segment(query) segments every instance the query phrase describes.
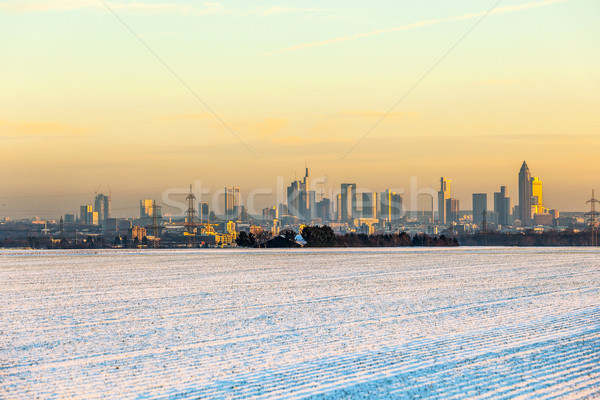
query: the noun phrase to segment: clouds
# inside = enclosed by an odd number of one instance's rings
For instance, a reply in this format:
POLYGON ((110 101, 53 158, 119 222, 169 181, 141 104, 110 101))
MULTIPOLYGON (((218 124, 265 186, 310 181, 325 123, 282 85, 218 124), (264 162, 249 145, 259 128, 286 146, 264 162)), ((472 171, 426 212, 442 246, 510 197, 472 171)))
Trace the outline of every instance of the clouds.
POLYGON ((28 137, 51 136, 79 136, 88 134, 92 131, 89 128, 69 125, 61 123, 32 121, 28 122, 12 122, 0 120, 0 136, 16 138, 17 137, 28 137))
POLYGON ((460 21, 482 17, 489 13, 489 15, 495 15, 531 9, 568 1, 570 0, 542 0, 544 1, 534 2, 511 6, 499 7, 494 9, 490 12, 486 11, 482 11, 453 17, 438 19, 426 20, 406 25, 395 27, 381 29, 328 39, 300 44, 285 48, 272 52, 266 54, 270 55, 305 49, 313 47, 329 45, 347 41, 370 37, 388 33, 410 30, 439 24, 447 22, 460 21))

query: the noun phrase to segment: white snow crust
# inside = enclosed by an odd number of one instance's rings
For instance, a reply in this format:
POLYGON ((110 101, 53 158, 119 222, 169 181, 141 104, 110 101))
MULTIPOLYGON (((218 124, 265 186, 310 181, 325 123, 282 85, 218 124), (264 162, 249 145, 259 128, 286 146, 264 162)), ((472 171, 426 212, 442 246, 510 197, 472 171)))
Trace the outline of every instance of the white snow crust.
POLYGON ((334 399, 388 398, 485 399, 551 399, 600 397, 600 251, 584 248, 488 248, 422 249, 400 249, 104 251, 0 251, 0 399, 62 399, 66 398, 165 399, 311 398, 334 399))

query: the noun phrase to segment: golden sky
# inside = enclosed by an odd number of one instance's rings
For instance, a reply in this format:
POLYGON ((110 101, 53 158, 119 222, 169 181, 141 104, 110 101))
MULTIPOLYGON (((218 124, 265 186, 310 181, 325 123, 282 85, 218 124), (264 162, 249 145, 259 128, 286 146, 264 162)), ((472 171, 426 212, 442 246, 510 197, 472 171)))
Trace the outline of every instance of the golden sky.
POLYGON ((158 198, 168 188, 183 188, 200 179, 213 192, 225 186, 240 186, 244 194, 256 188, 275 188, 278 175, 287 183, 308 164, 314 176, 326 175, 330 188, 351 181, 366 189, 408 188, 411 176, 417 177, 421 187, 436 187, 440 175, 453 180, 453 193, 468 210, 472 192, 487 192, 489 197, 502 185, 508 185, 516 202, 516 177, 523 159, 544 183, 545 206, 562 210, 583 210, 592 188, 599 189, 597 159, 600 136, 600 3, 596 0, 503 0, 482 20, 497 1, 358 2, 333 0, 326 2, 223 1, 200 3, 137 1, 103 1, 6 1, 0 2, 0 144, 1 148, 0 216, 57 216, 90 202, 98 187, 112 192, 114 215, 135 215, 139 198, 158 198))

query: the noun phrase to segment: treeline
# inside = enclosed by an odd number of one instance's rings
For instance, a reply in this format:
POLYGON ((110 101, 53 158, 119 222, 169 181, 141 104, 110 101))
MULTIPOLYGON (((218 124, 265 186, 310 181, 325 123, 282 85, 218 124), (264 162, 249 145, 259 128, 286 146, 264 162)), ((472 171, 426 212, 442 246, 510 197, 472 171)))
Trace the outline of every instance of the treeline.
MULTIPOLYGON (((415 246, 440 247, 459 246, 458 240, 443 235, 439 236, 431 236, 424 234, 418 234, 411 237, 408 233, 404 232, 397 234, 379 234, 373 235, 350 233, 342 235, 336 235, 334 231, 328 226, 307 226, 302 229, 300 234, 303 241, 305 242, 304 247, 406 247, 415 246)), ((237 245, 241 247, 298 247, 297 238, 298 234, 294 231, 290 229, 285 229, 279 236, 262 242, 256 237, 252 233, 240 232, 236 241, 237 245)))
POLYGON ((534 246, 591 246, 591 236, 590 232, 575 232, 568 230, 566 231, 549 231, 540 233, 534 232, 512 233, 490 232, 467 235, 462 235, 458 237, 459 243, 466 246, 519 246, 523 247, 534 246))
POLYGON ((408 233, 404 232, 398 234, 379 234, 371 235, 350 233, 336 236, 336 247, 407 247, 414 246, 437 247, 452 247, 460 245, 457 240, 443 235, 438 237, 424 234, 413 235, 412 239, 408 233))

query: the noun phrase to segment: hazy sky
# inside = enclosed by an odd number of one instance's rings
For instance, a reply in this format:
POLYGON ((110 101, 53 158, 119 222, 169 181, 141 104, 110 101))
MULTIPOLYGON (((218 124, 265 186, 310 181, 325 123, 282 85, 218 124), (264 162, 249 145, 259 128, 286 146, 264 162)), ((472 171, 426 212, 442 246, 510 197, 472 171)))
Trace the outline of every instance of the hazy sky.
POLYGON ((55 216, 91 202, 95 189, 112 190, 114 215, 135 215, 139 198, 159 197, 166 188, 183 188, 197 180, 214 191, 224 186, 240 186, 245 193, 256 187, 274 188, 279 175, 287 182, 308 163, 314 176, 327 175, 330 187, 350 180, 368 189, 408 188, 410 176, 417 176, 420 186, 436 188, 440 175, 453 179, 453 194, 461 200, 461 208, 469 209, 473 192, 492 192, 507 184, 515 201, 517 193, 516 179, 522 160, 527 160, 533 175, 543 179, 545 206, 566 210, 582 210, 592 188, 600 189, 598 161, 600 135, 600 4, 597 0, 504 0, 436 66, 440 60, 498 0, 347 1, 210 1, 204 2, 107 0, 107 4, 128 28, 99 1, 1 0, 0 7, 0 216, 55 216), (347 155, 348 150, 400 99, 398 106, 347 155), (227 130, 206 104, 236 133, 227 130), (425 76, 406 97, 402 97, 425 76), (150 50, 131 31, 137 34, 150 50))

